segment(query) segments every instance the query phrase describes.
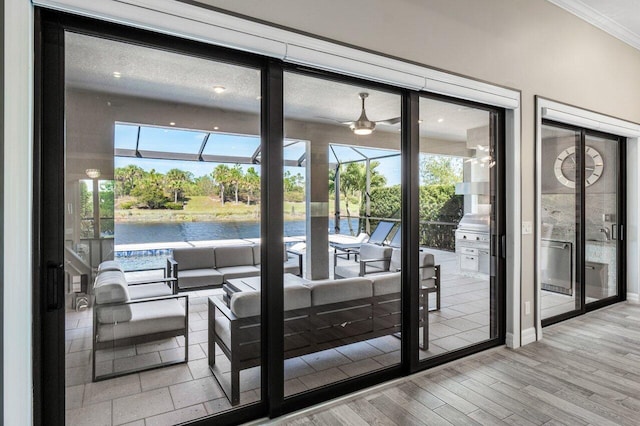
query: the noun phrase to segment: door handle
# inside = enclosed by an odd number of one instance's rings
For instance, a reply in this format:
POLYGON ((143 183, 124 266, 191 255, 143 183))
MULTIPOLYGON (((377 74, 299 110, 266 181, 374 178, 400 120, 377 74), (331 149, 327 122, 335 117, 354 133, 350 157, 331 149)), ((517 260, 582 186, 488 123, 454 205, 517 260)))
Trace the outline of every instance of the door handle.
POLYGON ((619 227, 619 237, 618 235, 619 240, 624 240, 624 225, 620 224, 619 227))
POLYGON ((64 279, 63 280, 64 267, 62 263, 49 261, 47 264, 46 273, 46 295, 47 311, 51 312, 52 311, 61 309, 63 305, 64 293, 62 288, 64 279))

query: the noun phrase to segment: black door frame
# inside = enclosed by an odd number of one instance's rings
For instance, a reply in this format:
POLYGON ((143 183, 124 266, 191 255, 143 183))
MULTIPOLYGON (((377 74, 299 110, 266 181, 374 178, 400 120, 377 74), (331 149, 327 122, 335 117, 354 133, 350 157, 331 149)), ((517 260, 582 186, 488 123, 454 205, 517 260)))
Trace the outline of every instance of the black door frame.
MULTIPOLYGON (((491 181, 493 198, 491 202, 494 206, 495 216, 495 228, 490 231, 491 237, 490 247, 492 262, 495 262, 494 275, 490 277, 490 306, 491 324, 493 337, 488 340, 430 358, 418 361, 417 348, 415 348, 416 358, 419 367, 416 371, 435 367, 452 361, 496 346, 505 344, 506 338, 506 200, 506 150, 505 109, 470 101, 453 98, 443 95, 427 93, 421 93, 420 98, 435 100, 486 111, 490 114, 491 137, 494 144, 495 165, 491 181)), ((415 221, 415 234, 418 235, 418 221, 415 221)), ((415 289, 412 294, 418 294, 418 287, 416 282, 415 289)), ((418 197, 417 191, 414 196, 418 197)), ((416 173, 420 174, 418 168, 416 173)), ((415 217, 419 217, 417 212, 415 217)))
POLYGON ((588 312, 626 300, 626 291, 627 287, 626 278, 626 196, 626 138, 616 135, 543 118, 541 122, 541 126, 548 126, 573 131, 577 135, 576 146, 576 158, 579 164, 576 180, 580 185, 576 185, 577 195, 576 205, 579 212, 576 218, 576 224, 579 231, 576 236, 576 262, 573 266, 576 279, 576 309, 547 318, 541 319, 541 326, 545 327, 572 318, 582 315, 588 312), (586 303, 585 274, 586 250, 586 225, 586 199, 585 164, 583 160, 585 153, 587 136, 600 137, 614 141, 618 144, 618 153, 616 166, 618 171, 617 182, 617 213, 622 231, 619 235, 616 248, 617 276, 617 295, 586 303))
MULTIPOLYGON (((501 146, 496 155, 500 180, 499 199, 504 199, 504 156, 504 110, 440 95, 426 94, 329 72, 287 64, 282 61, 153 32, 42 9, 35 8, 34 153, 34 249, 33 253, 34 363, 34 424, 64 424, 65 387, 63 283, 64 177, 64 125, 65 86, 64 69, 64 35, 67 31, 145 46, 162 50, 260 69, 262 78, 261 122, 262 172, 261 190, 269 195, 261 207, 262 218, 261 229, 263 265, 261 283, 262 295, 262 355, 261 401, 197 421, 192 424, 209 424, 214 417, 217 424, 235 424, 268 415, 273 417, 315 404, 504 343, 505 327, 504 262, 500 261, 501 286, 497 295, 500 322, 498 338, 421 363, 418 359, 418 300, 411 296, 418 293, 417 270, 418 245, 417 220, 418 202, 419 152, 418 103, 420 95, 493 111, 496 115, 498 136, 501 146), (284 135, 283 110, 283 74, 285 70, 299 72, 347 83, 351 82, 401 94, 402 100, 401 161, 404 169, 402 178, 404 203, 401 219, 410 224, 403 229, 403 261, 402 290, 403 300, 403 338, 400 364, 284 399, 283 277, 282 265, 283 205, 283 163, 281 142, 284 135)), ((505 248, 500 238, 492 242, 492 253, 504 253, 505 248)), ((504 205, 502 201, 500 220, 504 231, 504 205)))

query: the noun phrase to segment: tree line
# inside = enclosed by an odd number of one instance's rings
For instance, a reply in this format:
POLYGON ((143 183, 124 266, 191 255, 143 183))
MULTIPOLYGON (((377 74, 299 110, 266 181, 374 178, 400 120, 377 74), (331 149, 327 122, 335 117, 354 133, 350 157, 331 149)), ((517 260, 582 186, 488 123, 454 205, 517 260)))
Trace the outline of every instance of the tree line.
MULTIPOLYGON (((250 167, 245 170, 238 164, 230 166, 226 164, 218 164, 210 174, 198 177, 194 177, 193 173, 176 168, 169 170, 165 175, 154 170, 146 171, 137 165, 128 165, 114 170, 116 198, 131 197, 135 199, 120 204, 121 208, 141 207, 153 209, 169 208, 174 209, 182 208, 183 203, 191 196, 217 196, 222 204, 228 201, 233 201, 236 205, 243 201, 247 204, 260 202, 260 176, 255 167, 250 167)), ((287 170, 284 177, 285 198, 296 198, 291 201, 302 201, 304 196, 304 177, 300 174, 293 174, 287 170)))

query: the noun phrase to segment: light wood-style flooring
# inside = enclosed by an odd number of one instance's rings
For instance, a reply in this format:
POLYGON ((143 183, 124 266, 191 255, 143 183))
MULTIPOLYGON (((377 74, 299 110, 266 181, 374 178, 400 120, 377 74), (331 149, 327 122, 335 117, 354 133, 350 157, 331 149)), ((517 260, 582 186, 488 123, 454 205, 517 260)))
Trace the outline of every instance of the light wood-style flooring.
POLYGON ((328 405, 271 421, 272 424, 361 425, 476 425, 640 425, 640 305, 622 303, 543 329, 544 339, 516 350, 497 348, 380 386, 328 405))

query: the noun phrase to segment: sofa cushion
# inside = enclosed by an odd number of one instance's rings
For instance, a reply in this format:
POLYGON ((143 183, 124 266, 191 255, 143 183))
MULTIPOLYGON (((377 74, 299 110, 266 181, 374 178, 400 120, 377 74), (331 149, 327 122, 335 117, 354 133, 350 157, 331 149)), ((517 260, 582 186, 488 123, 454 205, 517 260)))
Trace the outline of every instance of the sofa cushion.
POLYGON ((373 287, 373 295, 378 296, 396 293, 400 293, 401 289, 401 272, 396 272, 392 273, 387 273, 375 275, 368 277, 371 279, 373 287))
MULTIPOLYGON (((360 248, 360 260, 381 259, 390 259, 392 252, 392 248, 390 247, 367 243, 363 243, 360 248)), ((368 263, 368 266, 372 266, 381 269, 388 269, 389 262, 382 261, 380 262, 374 262, 368 263)))
POLYGON ((254 265, 254 257, 252 245, 243 245, 241 246, 221 246, 215 248, 215 252, 216 268, 221 268, 233 266, 237 266, 254 265))
POLYGON ((228 281, 229 279, 240 278, 255 276, 260 275, 260 270, 258 267, 251 265, 245 265, 243 266, 233 266, 223 267, 217 268, 217 271, 223 275, 223 280, 228 281))
POLYGON ((132 315, 130 320, 126 322, 119 322, 116 324, 99 324, 97 333, 98 341, 102 342, 125 338, 145 335, 162 332, 184 330, 185 322, 185 307, 176 299, 136 303, 130 305, 132 315))
POLYGON ((371 280, 357 277, 335 280, 327 280, 311 281, 308 285, 311 290, 311 297, 312 305, 315 306, 352 300, 372 297, 373 293, 371 280))
POLYGON ((98 273, 104 272, 107 271, 123 271, 122 266, 117 262, 113 260, 108 260, 110 261, 104 261, 99 264, 98 269, 98 273))
MULTIPOLYGON (((230 308, 233 314, 240 318, 254 316, 260 314, 260 291, 243 291, 234 293, 231 297, 230 308)), ((284 307, 285 311, 307 308, 311 306, 311 289, 307 286, 303 284, 289 282, 284 286, 284 307)))
POLYGON ((182 271, 186 270, 210 268, 216 268, 214 249, 209 247, 191 247, 189 248, 179 248, 173 249, 173 257, 176 262, 178 262, 178 266, 179 276, 181 276, 182 271))
POLYGON ((224 278, 223 274, 214 269, 195 269, 193 270, 180 271, 178 278, 178 287, 183 288, 200 287, 205 286, 222 285, 224 278))

